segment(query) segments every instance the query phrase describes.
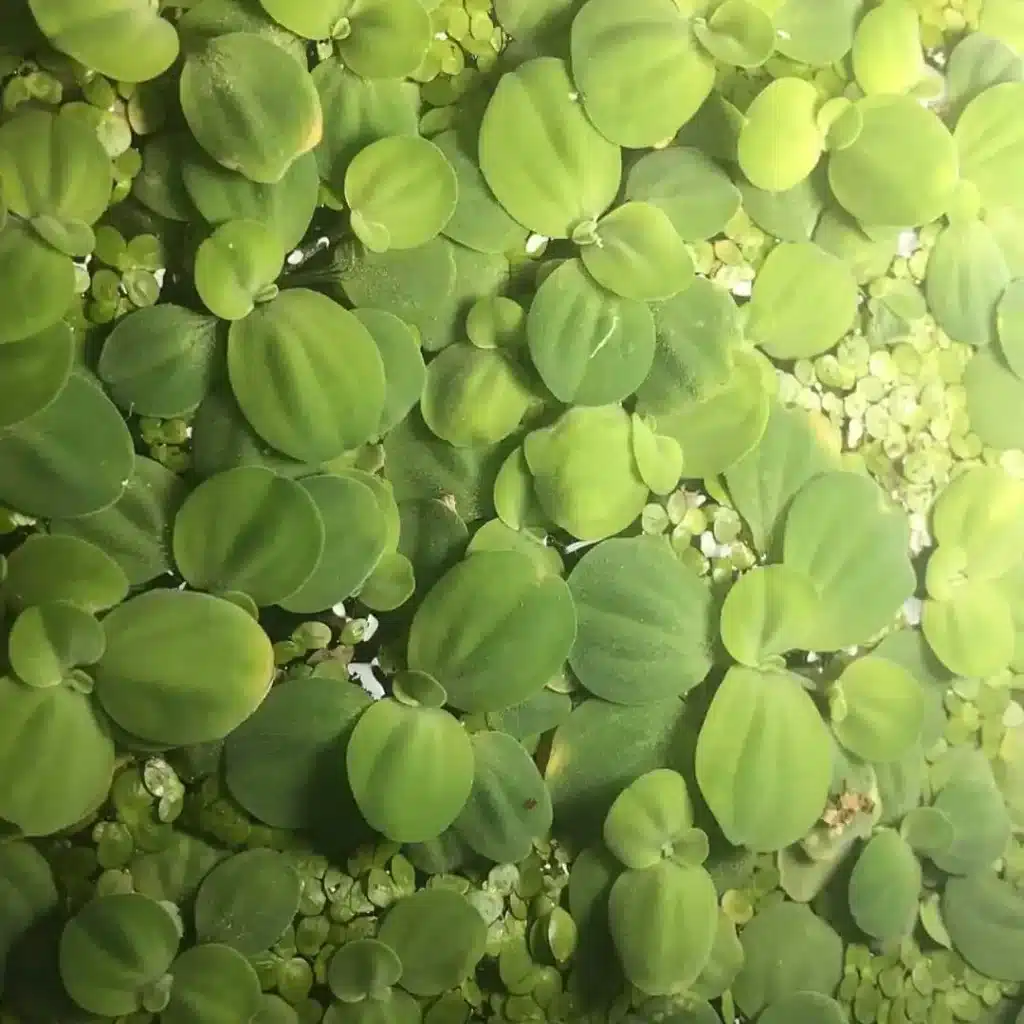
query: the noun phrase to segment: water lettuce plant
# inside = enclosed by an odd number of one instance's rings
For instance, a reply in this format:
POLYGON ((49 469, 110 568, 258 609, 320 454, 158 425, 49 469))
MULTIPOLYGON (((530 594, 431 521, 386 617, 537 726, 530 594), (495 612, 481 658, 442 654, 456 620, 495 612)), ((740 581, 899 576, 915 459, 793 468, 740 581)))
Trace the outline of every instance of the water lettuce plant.
POLYGON ((1007 0, 0 0, 0 1024, 954 1024, 1022 1024, 1024 1008, 1024 4, 1007 0))

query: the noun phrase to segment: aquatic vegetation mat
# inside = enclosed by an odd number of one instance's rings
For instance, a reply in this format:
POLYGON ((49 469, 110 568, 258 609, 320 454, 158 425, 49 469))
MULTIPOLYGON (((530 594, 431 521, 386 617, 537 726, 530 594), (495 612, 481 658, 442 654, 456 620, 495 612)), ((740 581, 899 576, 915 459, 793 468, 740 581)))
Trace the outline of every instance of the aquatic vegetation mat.
POLYGON ((1000 0, 0 0, 0 1024, 1022 1024, 1024 1008, 1024 3, 1000 0))

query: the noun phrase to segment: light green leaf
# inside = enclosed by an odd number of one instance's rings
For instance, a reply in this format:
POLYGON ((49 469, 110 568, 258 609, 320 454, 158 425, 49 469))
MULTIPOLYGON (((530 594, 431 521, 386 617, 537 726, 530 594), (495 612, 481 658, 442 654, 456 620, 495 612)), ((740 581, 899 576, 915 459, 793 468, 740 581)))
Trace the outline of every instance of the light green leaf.
POLYGON ((196 254, 195 271, 196 288, 204 304, 217 316, 226 320, 239 320, 251 313, 256 304, 276 295, 275 282, 282 270, 285 254, 275 234, 260 222, 247 220, 233 220, 223 224, 201 243, 196 254))
POLYGON ((748 108, 744 125, 739 137, 738 156, 740 166, 752 185, 769 192, 780 192, 793 188, 808 177, 817 165, 824 147, 824 138, 815 118, 820 95, 811 83, 798 77, 777 78, 758 94, 748 108), (779 146, 780 134, 785 134, 786 146, 779 146))

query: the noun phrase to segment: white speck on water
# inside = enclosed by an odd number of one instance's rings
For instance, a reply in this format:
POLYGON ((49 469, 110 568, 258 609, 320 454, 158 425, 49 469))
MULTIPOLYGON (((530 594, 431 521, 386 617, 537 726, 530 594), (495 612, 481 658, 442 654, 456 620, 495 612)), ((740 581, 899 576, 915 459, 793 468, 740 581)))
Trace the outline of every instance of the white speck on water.
POLYGON ((527 254, 534 255, 539 252, 548 241, 547 237, 539 234, 531 234, 526 241, 525 250, 527 254))
POLYGON ((731 291, 733 295, 743 298, 749 298, 752 293, 752 282, 749 280, 738 280, 732 286, 731 291))
POLYGON ((565 548, 565 553, 570 554, 594 545, 597 541, 585 541, 581 540, 572 543, 565 548))
POLYGON ((907 229, 899 234, 897 242, 897 252, 900 257, 905 258, 909 258, 917 250, 919 242, 919 237, 918 232, 912 229, 907 229))
POLYGON ((788 31, 783 29, 779 29, 776 34, 779 39, 786 41, 791 39, 791 35, 788 31))
POLYGON ((295 266, 299 264, 303 261, 303 255, 301 249, 296 249, 289 254, 286 262, 291 266, 295 266))
POLYGON ((362 643, 370 640, 375 634, 379 627, 379 621, 374 615, 370 614, 365 617, 365 625, 362 637, 362 643))
POLYGON ((370 663, 355 663, 349 665, 349 675, 375 700, 379 700, 385 696, 385 688, 376 677, 374 670, 378 666, 379 662, 375 659, 370 663))
POLYGON ((158 287, 162 288, 166 274, 166 268, 160 268, 153 272, 153 276, 157 283, 158 287))
POLYGON ((922 603, 921 599, 917 597, 912 596, 904 602, 903 608, 903 612, 908 624, 912 626, 916 626, 921 622, 922 603))
POLYGON ((334 616, 340 619, 346 619, 346 609, 343 602, 339 602, 332 606, 331 611, 334 616))

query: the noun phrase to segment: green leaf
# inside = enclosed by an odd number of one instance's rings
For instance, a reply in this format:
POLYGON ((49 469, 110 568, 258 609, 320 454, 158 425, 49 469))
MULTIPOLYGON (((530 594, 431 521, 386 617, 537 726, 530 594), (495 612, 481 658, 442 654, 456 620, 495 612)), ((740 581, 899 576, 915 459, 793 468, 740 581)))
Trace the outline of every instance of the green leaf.
POLYGON ((609 899, 609 921, 612 935, 626 978, 647 995, 681 994, 696 979, 710 958, 718 921, 717 895, 711 878, 703 868, 681 866, 670 860, 663 860, 648 869, 623 871, 612 887, 609 899), (679 928, 679 921, 687 921, 686 928, 679 928))
POLYGON ((243 31, 216 37, 186 59, 180 82, 180 101, 185 118, 197 142, 216 162, 257 182, 270 184, 281 181, 290 166, 303 154, 312 150, 322 135, 322 115, 318 95, 307 72, 283 50, 265 38, 243 31), (259 132, 252 131, 253 125, 261 125, 259 132))
POLYGON ((58 322, 38 334, 17 342, 0 345, 0 429, 11 427, 35 415, 52 404, 66 384, 72 371, 75 347, 72 333, 64 323, 58 322))
POLYGON ((999 673, 1008 666, 1014 654, 1016 630, 1008 599, 994 583, 982 580, 963 582, 944 600, 926 599, 922 611, 922 630, 933 652, 950 671, 957 675, 985 677, 999 673))
POLYGON ((431 142, 413 135, 397 135, 372 142, 360 151, 349 163, 344 180, 344 196, 352 214, 352 228, 369 249, 379 252, 389 248, 408 249, 423 245, 441 233, 454 213, 458 194, 458 186, 455 172, 439 148, 431 142), (377 244, 376 233, 383 229, 384 245, 377 244), (363 229, 371 224, 373 228, 372 236, 363 229))
POLYGON ((603 823, 603 837, 609 850, 629 869, 640 870, 653 867, 671 852, 672 845, 692 824, 693 810, 685 779, 678 773, 669 769, 656 769, 639 777, 616 798, 603 823))
POLYGON ((726 0, 712 11, 710 17, 696 19, 693 26, 695 36, 701 44, 716 60, 742 68, 755 68, 764 64, 775 49, 776 33, 771 16, 753 0, 726 0))
POLYGON ((580 540, 599 540, 624 530, 639 517, 650 491, 636 470, 632 450, 632 427, 630 418, 620 406, 599 406, 568 409, 553 425, 530 432, 524 442, 524 452, 539 502, 552 521, 580 540))
POLYGON ((766 667, 790 650, 802 648, 807 625, 814 620, 818 598, 811 580, 805 575, 784 565, 756 566, 738 579, 730 589, 721 608, 720 630, 722 641, 730 655, 739 663, 753 668, 766 667))
POLYGON ((445 687, 451 705, 465 711, 496 711, 518 704, 540 690, 561 668, 571 649, 576 632, 576 615, 570 590, 561 578, 539 573, 530 557, 515 551, 490 551, 473 555, 453 567, 427 594, 413 619, 408 638, 408 667, 429 673, 445 687))
POLYGON ((782 0, 773 17, 776 34, 776 47, 779 53, 797 62, 819 67, 839 62, 851 49, 857 24, 863 7, 863 0, 838 0, 824 5, 816 0, 782 0))
POLYGON ((824 198, 827 194, 827 181, 823 180, 825 176, 817 171, 790 189, 780 192, 771 192, 759 189, 744 180, 739 182, 744 210, 758 227, 785 242, 798 243, 810 241, 824 208, 824 198))
MULTIPOLYGON (((743 949, 738 937, 736 927, 732 920, 720 907, 719 909, 715 938, 710 958, 692 987, 692 995, 698 999, 719 999, 730 989, 743 964, 743 949)), ((688 1021, 684 1018, 683 1024, 700 1024, 703 1019, 698 1013, 696 1021, 688 1021)), ((695 1004, 695 1008, 691 1012, 697 1013, 700 1009, 701 1004, 695 1004)), ((720 1024, 717 1020, 712 1021, 709 1017, 708 1024, 720 1024)))
POLYGON ((634 779, 651 770, 666 767, 682 771, 692 760, 692 742, 695 732, 686 716, 687 705, 673 696, 664 700, 636 706, 622 706, 595 699, 586 700, 575 708, 567 720, 555 730, 545 770, 545 778, 550 791, 559 827, 576 836, 593 836, 599 829, 613 801, 634 779), (615 751, 615 757, 607 756, 610 749, 615 751))
POLYGON ((1024 899, 1011 883, 989 872, 960 879, 952 879, 945 888, 942 899, 942 916, 957 951, 971 967, 989 977, 1003 981, 1018 982, 1024 979, 1024 899))
MULTIPOLYGON (((997 305, 996 332, 999 342, 999 348, 1007 364, 1019 378, 1024 379, 1024 285, 1016 279, 1007 286, 997 305)), ((4 357, 6 349, 0 348, 0 360, 4 357)))
POLYGON ((548 237, 568 238, 579 223, 596 220, 615 199, 621 172, 620 149, 601 135, 588 119, 581 105, 573 100, 574 88, 565 62, 552 57, 531 59, 499 79, 482 119, 479 142, 479 164, 485 180, 499 202, 513 218, 531 230, 548 237))
POLYGON ((299 590, 310 578, 319 563, 325 544, 325 525, 314 499, 300 484, 260 467, 248 466, 229 470, 203 481, 184 502, 175 519, 173 541, 175 561, 182 576, 196 589, 215 591, 244 591, 259 605, 277 604, 299 590))
POLYGON ((955 341, 979 347, 993 343, 997 335, 996 312, 1011 275, 1001 250, 992 232, 980 220, 954 221, 941 232, 930 252, 925 281, 929 309, 941 329, 955 341))
POLYGON ((468 800, 453 824, 453 828, 474 852, 496 863, 518 863, 531 853, 534 842, 546 836, 552 824, 552 808, 550 795, 534 762, 519 742, 503 732, 479 731, 472 735, 475 769, 472 789, 468 800))
MULTIPOLYGON (((706 398, 680 400, 668 410, 654 416, 658 432, 675 439, 683 450, 683 478, 698 479, 714 476, 726 470, 757 444, 765 430, 770 408, 770 393, 766 386, 768 369, 767 361, 748 350, 738 349, 734 354, 733 370, 725 385, 709 393, 706 398)), ((649 410, 641 403, 636 411, 645 415, 649 410)))
POLYGON ((217 320, 171 303, 163 303, 133 311, 119 321, 104 343, 97 369, 115 402, 129 413, 161 418, 171 418, 187 415, 200 403, 221 371, 224 347, 217 320))
POLYGON ((989 88, 999 84, 1024 80, 1024 62, 1012 48, 998 39, 979 31, 965 35, 951 52, 946 69, 946 84, 945 103, 955 123, 969 103, 989 88))
MULTIPOLYGON (((369 577, 385 552, 386 537, 377 499, 372 490, 356 477, 323 474, 303 478, 299 484, 313 500, 324 526, 325 534, 323 550, 314 570, 301 586, 278 602, 285 610, 306 614, 322 612, 353 594, 369 577)), ((294 556, 294 534, 288 533, 289 551, 294 556)))
POLYGON ((786 77, 776 79, 763 89, 751 103, 739 138, 738 157, 741 169, 754 186, 769 192, 781 192, 795 187, 813 172, 821 156, 825 142, 816 117, 820 95, 811 83, 800 78, 786 77), (780 146, 778 142, 781 133, 786 135, 786 146, 780 146))
POLYGON ((368 695, 358 686, 315 676, 304 679, 291 679, 274 686, 256 712, 229 735, 224 748, 225 783, 232 796, 255 818, 274 828, 322 833, 323 825, 346 820, 340 810, 352 802, 345 766, 345 748, 358 716, 369 703, 368 695))
POLYGON ((731 667, 715 694, 702 725, 696 749, 696 777, 705 801, 729 841, 762 852, 779 850, 803 837, 817 821, 827 801, 832 771, 832 743, 816 707, 795 676, 781 672, 762 672, 740 667, 731 667))
POLYGON ((714 626, 710 591, 704 581, 675 558, 660 538, 609 539, 587 551, 569 576, 569 587, 577 610, 578 627, 569 662, 580 682, 596 696, 621 704, 645 704, 684 694, 701 682, 711 667, 711 639, 714 626))
POLYGON ((120 727, 144 740, 172 745, 189 745, 223 738, 254 712, 267 693, 273 672, 273 652, 269 639, 247 612, 225 600, 200 593, 159 590, 136 596, 109 613, 103 623, 107 639, 106 652, 96 668, 96 694, 107 713, 120 727))
POLYGON ((91 254, 96 244, 95 234, 90 226, 81 220, 62 220, 47 214, 41 214, 31 218, 30 223, 37 235, 52 248, 65 255, 75 258, 85 258, 91 254))
POLYGON ((581 257, 584 265, 597 282, 615 294, 631 299, 648 302, 668 299, 687 287, 694 274, 693 261, 685 244, 675 230, 668 216, 656 205, 643 202, 626 202, 597 222, 595 242, 581 246, 581 257))
POLYGON ((300 875, 286 855, 270 849, 251 849, 222 860, 204 879, 198 891, 193 912, 197 937, 200 942, 224 944, 247 956, 258 954, 277 942, 298 911, 302 887, 300 875))
POLYGON ((258 221, 234 220, 223 224, 198 246, 195 264, 195 280, 197 292, 204 303, 216 316, 226 320, 238 320, 248 315, 263 298, 281 273, 285 254, 273 232, 258 221))
POLYGON ((952 137, 935 113, 923 107, 912 96, 870 96, 856 103, 864 124, 854 144, 831 153, 829 164, 829 182, 838 201, 853 217, 867 225, 917 226, 935 219, 944 211, 959 178, 957 148, 952 137))
POLYGON ((257 0, 193 0, 178 19, 178 27, 182 42, 182 47, 186 54, 202 48, 211 40, 231 32, 247 32, 259 35, 273 42, 305 66, 306 62, 306 42, 273 21, 266 13, 257 0))
POLYGON ((643 154, 630 168, 626 175, 625 199, 642 201, 658 207, 667 215, 680 237, 689 242, 704 240, 718 234, 740 207, 740 193, 724 171, 699 149, 688 147, 671 147, 643 154))
POLYGON ((747 1017, 755 1017, 765 1008, 798 992, 817 993, 828 996, 836 990, 843 973, 843 942, 831 926, 805 905, 787 902, 776 902, 759 911, 740 934, 746 960, 732 990, 737 1005, 747 1017))
POLYGON ((850 911, 858 927, 869 936, 883 942, 898 940, 909 934, 915 925, 922 882, 921 866, 911 848, 897 831, 884 830, 875 834, 859 855, 848 884, 850 911))
POLYGON ((263 8, 273 19, 293 33, 311 40, 329 39, 334 35, 338 24, 353 5, 350 0, 258 0, 263 8))
POLYGON ((656 340, 653 363, 646 379, 637 392, 638 399, 645 409, 656 417, 690 401, 701 401, 710 397, 728 383, 735 365, 734 354, 741 340, 740 318, 736 304, 729 292, 719 284, 703 278, 697 278, 684 290, 667 301, 653 305, 656 340))
POLYGON ((242 954, 229 946, 218 944, 202 944, 186 950, 171 964, 170 973, 173 980, 168 1004, 161 1014, 161 1020, 167 1024, 229 1024, 241 1020, 251 1020, 259 1008, 261 1000, 260 982, 256 970, 242 954))
POLYGON ((419 91, 415 83, 395 78, 366 79, 361 77, 336 60, 327 59, 318 64, 310 74, 319 95, 324 118, 323 135, 314 152, 320 176, 340 194, 349 164, 358 153, 372 142, 392 136, 418 134, 419 91))
MULTIPOLYGON (((30 842, 8 841, 0 846, 0 908, 0 950, 7 961, 9 951, 13 948, 57 907, 59 899, 52 868, 44 856, 30 842)), ((0 986, 3 982, 5 968, 0 968, 0 986)))
POLYGON ((838 1002, 820 993, 804 992, 796 992, 785 996, 768 1006, 758 1019, 761 1024, 844 1024, 847 1018, 843 1008, 838 1002))
POLYGON ((957 476, 940 493, 932 511, 932 532, 937 545, 960 547, 966 557, 966 573, 972 580, 993 579, 1000 576, 1024 554, 1024 483, 995 466, 976 466, 957 476))
POLYGON ((711 91, 714 81, 714 63, 693 37, 689 17, 670 0, 644 0, 624 6, 615 0, 588 0, 573 20, 571 36, 572 72, 588 117, 607 138, 624 147, 647 148, 671 139, 681 127, 693 117, 711 91))
POLYGON ((641 385, 651 367, 655 344, 654 322, 649 308, 643 302, 614 295, 594 280, 579 260, 566 260, 554 269, 544 280, 533 297, 526 320, 526 336, 532 361, 544 383, 560 401, 584 405, 604 405, 624 399, 641 385))
POLYGON ((353 310, 354 314, 373 337, 383 364, 385 376, 385 401, 378 432, 382 437, 402 421, 420 399, 424 388, 426 373, 418 336, 413 328, 398 317, 383 310, 361 308, 353 310))
POLYGON ((40 28, 55 48, 101 74, 120 81, 139 82, 156 78, 171 66, 179 52, 178 36, 172 24, 145 0, 98 0, 85 12, 72 0, 30 0, 29 6, 40 28))
POLYGON ((910 92, 924 77, 926 69, 922 48, 921 27, 917 9, 907 0, 885 0, 882 4, 866 13, 858 26, 852 49, 852 65, 858 84, 866 95, 902 93, 910 92))
POLYGON ((54 602, 68 602, 88 612, 100 612, 119 604, 128 594, 129 582, 121 568, 108 554, 87 540, 72 536, 35 534, 26 538, 8 557, 4 590, 8 603, 17 609, 54 602))
POLYGON ((234 220, 258 221, 274 234, 282 248, 286 251, 299 244, 305 234, 317 205, 319 184, 316 159, 312 153, 303 154, 293 162, 280 180, 274 183, 264 183, 252 181, 240 173, 222 166, 206 155, 192 142, 181 157, 180 174, 186 194, 204 220, 215 226, 234 220))
POLYGON ((371 938, 357 938, 345 944, 330 958, 327 969, 327 980, 332 993, 344 1003, 358 1003, 367 998, 374 998, 376 993, 393 987, 401 978, 402 966, 397 954, 386 944, 371 938))
POLYGON ((24 513, 37 516, 70 517, 90 514, 114 504, 123 492, 132 473, 134 458, 132 437, 120 414, 96 383, 74 373, 53 403, 0 435, 0 501, 24 513))
POLYGON ((839 260, 812 243, 782 243, 771 252, 758 273, 750 300, 747 327, 748 336, 770 356, 777 359, 809 358, 829 349, 851 328, 856 314, 858 297, 857 282, 848 268, 839 260))
POLYGON ((398 901, 386 915, 378 933, 379 940, 392 948, 402 962, 401 986, 413 995, 432 996, 457 986, 473 972, 484 952, 486 927, 480 914, 464 896, 450 889, 438 887, 421 890, 398 901))
POLYGON ((822 473, 839 467, 838 455, 831 451, 815 420, 804 410, 772 403, 767 425, 758 444, 729 467, 724 476, 731 500, 750 530, 755 547, 764 556, 781 551, 781 528, 792 499, 807 481, 822 473))
POLYGON ((966 391, 967 409, 971 427, 985 445, 998 449, 1014 449, 1024 447, 1024 423, 1013 413, 1024 399, 1024 382, 1015 374, 994 349, 975 353, 968 364, 962 379, 962 384, 966 391))
POLYGON ((4 316, 0 326, 0 344, 21 340, 37 335, 56 324, 71 305, 75 294, 75 272, 72 260, 43 241, 26 222, 9 217, 0 230, 0 302, 3 306, 4 316))
POLYGON ((492 194, 477 163, 476 146, 479 127, 475 120, 471 125, 464 127, 460 125, 435 137, 432 141, 444 155, 455 172, 458 184, 456 205, 453 215, 444 228, 444 234, 458 243, 481 252, 499 254, 522 250, 525 245, 528 232, 510 216, 492 194))
MULTIPOLYGON (((423 4, 418 0, 362 0, 350 5, 347 13, 351 31, 343 37, 335 32, 335 44, 339 57, 357 74, 367 79, 402 78, 411 75, 419 66, 431 41, 431 23, 423 4)), ((290 0, 273 0, 278 8, 290 7, 290 0)))
POLYGON ((500 349, 482 349, 467 343, 457 343, 447 347, 432 360, 426 370, 421 405, 423 419, 433 433, 456 447, 483 447, 495 444, 514 432, 535 401, 535 395, 522 369, 513 358, 500 349))
POLYGON ((818 475, 803 486, 791 502, 784 526, 783 563, 806 574, 818 590, 820 604, 816 621, 809 624, 807 640, 813 650, 834 650, 863 643, 891 622, 897 611, 915 591, 916 579, 909 557, 909 527, 905 516, 869 477, 846 472, 829 472, 818 475))
POLYGON ((956 832, 952 821, 943 811, 933 807, 914 807, 906 814, 900 826, 900 833, 910 847, 923 856, 930 856, 934 853, 941 855, 952 847, 956 839, 956 832))
POLYGON ((68 686, 33 688, 11 677, 0 677, 0 765, 6 782, 0 800, 0 818, 16 826, 26 836, 47 836, 77 824, 105 801, 114 767, 114 744, 106 725, 98 718, 89 697, 68 686))
POLYGON ((986 207, 1008 206, 1018 208, 1021 204, 1016 184, 1024 166, 1024 136, 1015 114, 1024 96, 1024 82, 1006 82, 985 90, 969 103, 957 121, 954 135, 962 177, 976 186, 986 207))
POLYGON ((460 516, 440 499, 422 499, 402 503, 400 507, 401 531, 399 550, 412 563, 418 588, 425 589, 432 587, 451 566, 466 553, 469 534, 467 526, 460 516))
POLYGON ((60 977, 70 996, 82 1009, 104 1016, 130 1014, 138 1009, 143 991, 162 977, 171 965, 178 948, 180 933, 174 917, 159 902, 136 893, 120 893, 98 897, 87 903, 64 927, 59 946, 60 977))
POLYGON ((21 680, 34 687, 47 687, 59 685, 69 669, 94 664, 103 654, 105 638, 100 622, 85 610, 67 602, 50 602, 25 609, 14 621, 8 637, 8 655, 11 667, 21 680))
POLYGON ((348 776, 357 805, 369 824, 394 842, 424 842, 437 837, 456 819, 469 798, 474 775, 474 754, 470 738, 460 723, 447 712, 438 708, 413 707, 385 698, 371 705, 361 716, 351 736, 346 753, 348 776))
POLYGON ((4 183, 4 199, 11 212, 25 219, 47 215, 62 221, 76 220, 92 225, 108 207, 112 182, 112 171, 109 157, 95 134, 77 118, 36 110, 8 119, 0 128, 0 176, 4 183))
POLYGON ((296 459, 313 463, 327 461, 366 442, 376 433, 384 406, 385 384, 383 364, 371 334, 353 314, 321 294, 299 288, 287 290, 231 326, 228 341, 228 372, 235 397, 250 424, 269 444, 296 459))
POLYGON ((632 441, 634 458, 641 477, 653 493, 663 497, 675 489, 682 475, 683 455, 680 445, 674 438, 656 434, 646 420, 634 413, 632 417, 632 441))
POLYGON ((75 537, 89 542, 105 553, 119 565, 131 586, 138 586, 172 570, 171 537, 173 520, 186 493, 186 486, 180 478, 159 463, 137 455, 132 476, 118 500, 106 509, 79 518, 50 521, 50 532, 54 535, 75 537))

